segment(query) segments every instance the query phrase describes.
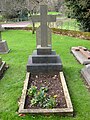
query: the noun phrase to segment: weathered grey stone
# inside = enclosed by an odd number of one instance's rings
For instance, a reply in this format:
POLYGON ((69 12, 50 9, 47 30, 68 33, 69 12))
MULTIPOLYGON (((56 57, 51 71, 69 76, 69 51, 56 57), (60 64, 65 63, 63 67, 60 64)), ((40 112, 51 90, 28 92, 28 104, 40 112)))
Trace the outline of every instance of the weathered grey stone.
POLYGON ((80 63, 85 65, 90 64, 90 59, 88 59, 79 51, 77 51, 73 49, 71 49, 71 51, 76 58, 80 63))
POLYGON ((90 87, 90 64, 88 65, 86 65, 81 71, 81 73, 83 77, 90 87))
POLYGON ((1 40, 3 41, 0 41, 0 53, 3 54, 8 53, 10 50, 8 48, 7 42, 5 40, 1 40))
MULTIPOLYGON (((37 47, 40 46, 41 46, 41 25, 36 31, 36 37, 37 47)), ((47 40, 45 40, 49 43, 47 43, 47 47, 50 47, 51 45, 51 31, 49 27, 47 25, 48 35, 47 40)))
POLYGON ((87 71, 90 75, 90 64, 89 64, 87 65, 86 66, 87 71))
MULTIPOLYGON (((37 50, 34 50, 32 54, 33 56, 36 55, 34 56, 38 55, 37 52, 37 50)), ((56 54, 55 50, 52 50, 51 53, 51 55, 56 55, 56 54)))
POLYGON ((36 73, 48 73, 49 71, 49 73, 62 71, 62 64, 59 58, 61 57, 58 58, 56 63, 46 63, 48 62, 44 63, 33 63, 32 60, 32 56, 30 56, 28 60, 27 68, 27 72, 36 73))
POLYGON ((0 23, 0 54, 4 54, 9 52, 11 50, 7 48, 9 47, 8 46, 6 41, 4 39, 3 41, 1 35, 2 27, 0 23))
POLYGON ((32 62, 35 63, 57 63, 58 58, 59 60, 59 55, 34 55, 36 54, 32 55, 32 62))
POLYGON ((54 23, 55 19, 56 21, 55 16, 51 16, 47 15, 47 6, 45 5, 41 5, 40 8, 40 14, 42 15, 38 16, 35 16, 32 18, 34 22, 41 22, 41 25, 36 32, 37 44, 37 50, 34 51, 32 55, 32 56, 29 57, 27 65, 27 72, 36 73, 54 72, 58 72, 62 71, 62 64, 59 56, 58 54, 57 56, 55 51, 52 51, 51 40, 51 30, 48 28, 47 23, 48 22, 53 21, 54 23))
POLYGON ((51 53, 51 47, 42 47, 38 46, 37 49, 37 54, 40 55, 50 55, 51 53))
POLYGON ((48 47, 48 31, 47 22, 55 22, 56 20, 56 16, 48 15, 47 14, 47 5, 41 5, 40 8, 40 16, 33 16, 32 18, 33 22, 41 22, 40 29, 42 30, 38 30, 42 33, 40 33, 40 37, 39 37, 41 40, 41 47, 48 47))

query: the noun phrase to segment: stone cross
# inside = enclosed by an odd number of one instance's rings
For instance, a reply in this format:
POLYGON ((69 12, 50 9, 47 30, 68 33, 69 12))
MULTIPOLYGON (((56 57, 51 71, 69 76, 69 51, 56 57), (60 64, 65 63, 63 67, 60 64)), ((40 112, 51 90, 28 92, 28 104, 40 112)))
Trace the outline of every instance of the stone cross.
POLYGON ((41 23, 40 27, 41 31, 40 29, 41 33, 40 34, 41 36, 40 35, 41 39, 41 47, 48 47, 48 29, 47 22, 55 22, 56 20, 56 16, 54 15, 47 15, 47 5, 41 5, 40 8, 40 17, 39 15, 35 16, 32 17, 33 22, 40 22, 41 23))

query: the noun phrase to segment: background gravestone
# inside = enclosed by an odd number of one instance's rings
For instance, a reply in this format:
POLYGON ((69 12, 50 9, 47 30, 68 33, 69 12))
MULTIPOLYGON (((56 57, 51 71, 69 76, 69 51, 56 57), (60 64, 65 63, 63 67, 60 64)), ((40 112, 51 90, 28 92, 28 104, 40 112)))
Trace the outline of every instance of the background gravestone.
POLYGON ((56 20, 56 16, 54 15, 47 15, 47 5, 41 5, 40 8, 40 17, 39 15, 35 16, 32 17, 34 23, 35 22, 40 22, 40 27, 37 29, 36 34, 37 46, 37 50, 33 51, 33 53, 31 57, 30 55, 28 60, 27 67, 27 72, 34 73, 47 73, 58 72, 62 71, 62 65, 61 60, 59 56, 60 55, 56 55, 56 52, 52 50, 51 39, 51 31, 49 27, 47 25, 48 22, 55 22, 56 20))
POLYGON ((0 23, 0 54, 4 54, 9 52, 11 50, 7 48, 9 47, 8 46, 6 40, 2 40, 1 33, 3 30, 2 26, 1 25, 0 23))
POLYGON ((6 69, 6 62, 1 60, 3 59, 0 57, 0 80, 3 73, 6 69))
POLYGON ((71 51, 76 58, 81 64, 85 65, 90 64, 90 57, 89 59, 90 55, 90 51, 88 50, 86 50, 88 49, 82 46, 76 46, 78 47, 73 47, 72 46, 71 51))
POLYGON ((90 64, 86 65, 81 71, 81 73, 84 79, 85 79, 89 86, 90 86, 90 64))

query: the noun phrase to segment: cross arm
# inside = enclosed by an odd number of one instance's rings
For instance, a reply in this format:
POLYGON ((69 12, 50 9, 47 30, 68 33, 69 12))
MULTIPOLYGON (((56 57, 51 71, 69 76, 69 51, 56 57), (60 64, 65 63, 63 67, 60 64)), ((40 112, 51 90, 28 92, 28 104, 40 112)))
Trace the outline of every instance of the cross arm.
POLYGON ((31 20, 32 18, 32 22, 40 22, 41 20, 40 21, 40 16, 38 15, 36 16, 32 16, 31 20))
POLYGON ((56 15, 48 15, 47 20, 47 22, 56 22, 56 15))
MULTIPOLYGON (((56 22, 56 15, 47 15, 47 22, 56 22)), ((32 16, 31 20, 32 18, 32 22, 41 22, 41 19, 39 15, 35 16, 32 16)))

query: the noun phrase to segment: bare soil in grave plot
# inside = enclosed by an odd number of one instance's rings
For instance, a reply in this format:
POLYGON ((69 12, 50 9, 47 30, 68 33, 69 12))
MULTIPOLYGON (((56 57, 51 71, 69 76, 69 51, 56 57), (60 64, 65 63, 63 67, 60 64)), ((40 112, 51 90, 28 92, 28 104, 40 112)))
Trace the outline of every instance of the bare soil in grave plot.
MULTIPOLYGON (((30 78, 29 79, 28 89, 32 86, 37 86, 37 88, 39 91, 41 87, 47 87, 48 89, 48 93, 47 91, 48 96, 52 96, 52 98, 55 94, 57 96, 56 99, 56 107, 54 108, 67 108, 67 106, 63 90, 62 84, 60 78, 59 73, 47 74, 48 73, 44 74, 41 74, 37 75, 31 74, 30 78)), ((42 107, 39 106, 31 106, 30 103, 31 98, 27 93, 26 98, 25 105, 25 109, 38 109, 42 107)))

